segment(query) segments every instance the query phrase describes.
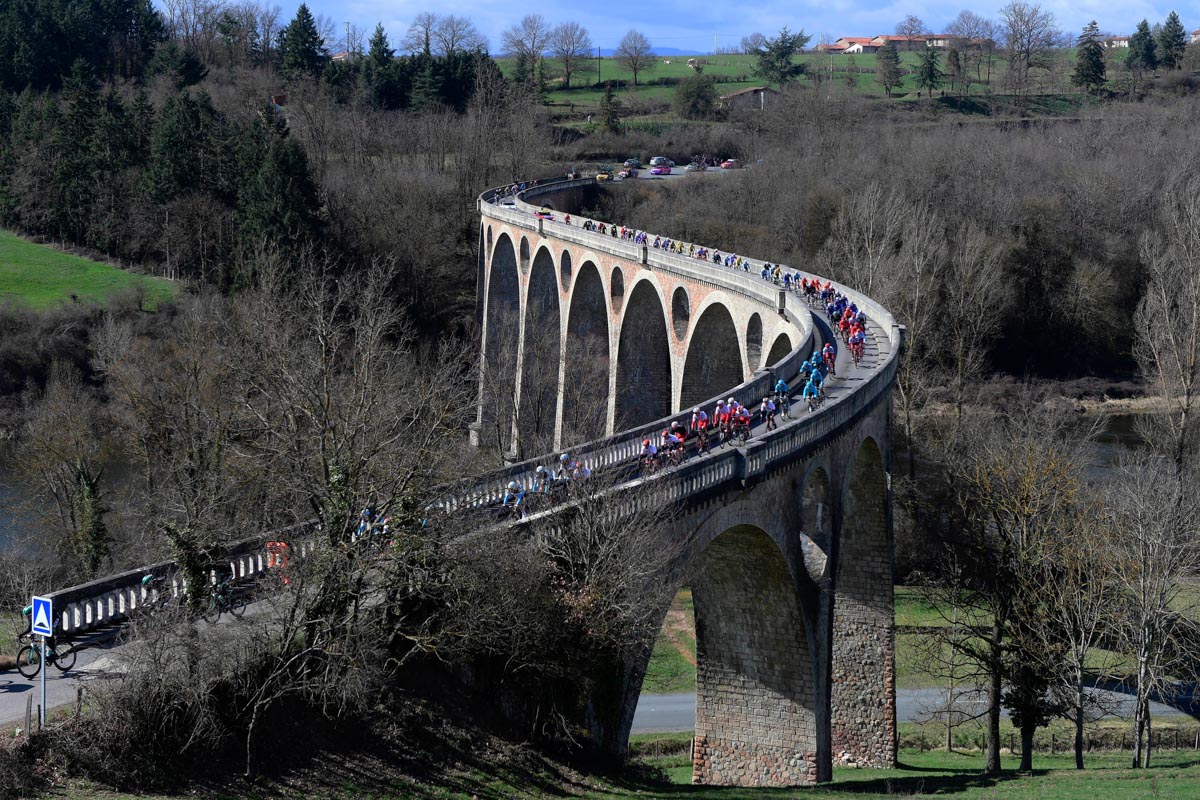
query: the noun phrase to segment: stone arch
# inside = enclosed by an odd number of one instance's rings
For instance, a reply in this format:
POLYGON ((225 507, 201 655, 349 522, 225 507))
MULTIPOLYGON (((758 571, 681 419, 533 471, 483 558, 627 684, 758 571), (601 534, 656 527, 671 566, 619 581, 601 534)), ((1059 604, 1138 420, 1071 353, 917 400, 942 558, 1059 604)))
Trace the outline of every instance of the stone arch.
POLYGON ((564 293, 570 291, 572 276, 572 259, 569 251, 564 250, 561 255, 560 266, 560 279, 561 289, 564 293))
POLYGON ((625 290, 623 272, 619 266, 614 266, 610 278, 610 293, 612 308, 614 313, 620 313, 624 300, 624 296, 625 290))
POLYGON ((562 442, 566 446, 602 436, 606 427, 608 408, 609 366, 609 314, 604 285, 598 268, 592 261, 584 261, 576 275, 569 306, 563 393, 562 442))
POLYGON ((520 289, 515 246, 507 234, 501 233, 497 238, 492 253, 488 278, 485 314, 485 345, 483 379, 483 398, 480 438, 485 444, 508 452, 512 442, 512 422, 515 413, 513 389, 517 378, 519 333, 520 289))
POLYGON ((534 258, 530 275, 525 308, 522 378, 518 429, 522 437, 520 457, 553 449, 561 356, 560 298, 553 257, 547 248, 540 246, 534 258))
POLYGON ((684 366, 680 407, 687 407, 729 391, 742 382, 742 366, 739 339, 732 317, 727 307, 719 302, 707 307, 698 319, 691 334, 684 366))
POLYGON ((844 753, 858 765, 894 766, 896 759, 894 630, 892 571, 892 545, 888 521, 887 480, 883 456, 875 440, 867 436, 859 446, 847 476, 842 521, 835 557, 836 567, 832 659, 832 744, 835 755, 844 753))
POLYGON ((775 365, 790 353, 794 348, 789 335, 785 333, 781 333, 776 338, 768 354, 765 366, 769 367, 775 365))
POLYGON ((692 588, 696 622, 697 677, 694 782, 721 785, 791 785, 815 782, 818 772, 818 694, 801 599, 784 557, 774 540, 757 526, 739 525, 720 534, 697 558, 692 588))
POLYGON ((682 341, 686 336, 690 320, 690 300, 685 287, 679 286, 673 291, 671 302, 671 319, 673 330, 677 339, 682 341))
POLYGON ((761 316, 756 312, 751 314, 747 324, 746 343, 746 362, 752 371, 759 368, 762 355, 763 325, 761 316))
POLYGON ((653 282, 647 279, 636 282, 630 294, 622 321, 618 347, 616 385, 616 425, 618 429, 635 426, 667 416, 671 410, 671 355, 664 308, 653 282))
POLYGON ((520 244, 520 265, 522 272, 528 272, 530 265, 530 246, 527 237, 522 236, 520 244))

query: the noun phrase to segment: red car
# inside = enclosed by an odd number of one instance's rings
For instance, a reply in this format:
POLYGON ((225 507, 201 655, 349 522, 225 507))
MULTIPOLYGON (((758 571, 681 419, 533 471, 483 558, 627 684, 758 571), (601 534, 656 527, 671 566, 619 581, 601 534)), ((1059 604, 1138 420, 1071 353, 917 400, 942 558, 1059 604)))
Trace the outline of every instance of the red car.
POLYGON ((672 174, 672 170, 671 166, 664 164, 654 166, 650 170, 650 174, 655 175, 668 175, 672 174))
POLYGON ((723 169, 738 169, 742 166, 741 162, 736 159, 729 159, 724 161, 719 165, 723 169))

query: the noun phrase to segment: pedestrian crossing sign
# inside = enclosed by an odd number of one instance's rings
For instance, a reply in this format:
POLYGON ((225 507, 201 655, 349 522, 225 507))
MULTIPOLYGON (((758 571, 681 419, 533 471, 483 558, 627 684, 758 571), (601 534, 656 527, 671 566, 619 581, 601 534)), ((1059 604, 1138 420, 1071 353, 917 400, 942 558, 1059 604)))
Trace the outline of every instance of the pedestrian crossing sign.
POLYGON ((53 624, 52 602, 50 598, 38 597, 34 596, 32 600, 31 628, 34 635, 49 637, 53 635, 53 624))

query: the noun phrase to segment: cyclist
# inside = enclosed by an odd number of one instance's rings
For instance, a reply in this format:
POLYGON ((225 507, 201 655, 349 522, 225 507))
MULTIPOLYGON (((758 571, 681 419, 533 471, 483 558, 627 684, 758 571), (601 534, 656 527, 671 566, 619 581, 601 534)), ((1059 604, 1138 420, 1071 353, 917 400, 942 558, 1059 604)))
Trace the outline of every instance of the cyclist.
POLYGON ((690 428, 693 433, 699 435, 707 428, 708 422, 708 413, 703 411, 698 407, 694 407, 692 414, 690 428))
POLYGON ((559 462, 554 475, 556 481, 561 482, 569 482, 571 479, 571 459, 569 453, 562 453, 559 458, 559 462))
POLYGON ((821 389, 810 380, 805 386, 802 393, 803 398, 808 402, 810 412, 815 410, 820 405, 821 389))
POLYGON ((766 424, 766 430, 769 431, 777 427, 775 422, 776 412, 776 405, 770 396, 765 396, 762 401, 760 407, 760 413, 762 418, 766 424))
POLYGON ((776 383, 774 388, 775 400, 778 409, 784 416, 788 416, 789 408, 789 389, 787 383, 781 378, 776 383))
POLYGON ((577 481, 588 480, 591 476, 591 469, 582 461, 576 460, 572 463, 571 472, 571 476, 572 480, 577 481))
POLYGON ((525 491, 517 481, 510 481, 507 487, 506 492, 502 501, 502 508, 519 519, 524 516, 524 511, 523 504, 525 496, 525 491))
POLYGON ((670 428, 671 432, 677 436, 681 442, 686 442, 689 431, 677 419, 671 422, 670 428))
POLYGON ((836 349, 832 342, 827 342, 822 351, 822 357, 829 374, 836 375, 835 363, 836 359, 836 349))
POLYGON ((547 495, 551 493, 553 481, 553 477, 549 469, 543 465, 539 465, 536 470, 532 490, 533 494, 538 494, 547 495))
POLYGON ((861 327, 856 327, 856 330, 849 336, 849 347, 856 365, 862 359, 865 348, 865 333, 861 327))
POLYGON ((661 448, 664 453, 672 456, 682 450, 683 442, 679 435, 668 429, 664 429, 661 435, 661 448))
POLYGON ((821 365, 817 365, 812 372, 809 379, 809 383, 815 386, 820 394, 824 396, 825 393, 824 388, 825 376, 821 365))
POLYGON ((643 466, 653 469, 657 464, 658 449, 649 438, 645 438, 642 443, 641 462, 643 466))

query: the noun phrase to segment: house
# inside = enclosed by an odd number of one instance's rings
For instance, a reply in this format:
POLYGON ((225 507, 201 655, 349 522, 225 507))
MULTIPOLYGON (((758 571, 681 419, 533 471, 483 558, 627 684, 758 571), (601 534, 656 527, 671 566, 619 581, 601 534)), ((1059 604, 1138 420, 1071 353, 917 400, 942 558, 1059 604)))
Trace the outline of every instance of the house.
POLYGON ((878 49, 890 42, 896 49, 902 51, 924 49, 928 46, 926 36, 921 35, 910 37, 898 35, 879 35, 872 38, 870 44, 878 49))
POLYGON ((1200 29, 1196 29, 1190 33, 1190 44, 1200 44, 1200 29))
POLYGON ((965 40, 961 37, 955 36, 948 34, 931 34, 926 37, 927 46, 931 48, 943 50, 953 48, 962 48, 965 40))
POLYGON ((822 43, 817 45, 816 51, 820 53, 840 53, 845 51, 845 45, 834 43, 822 43))
POLYGON ((842 52, 849 54, 872 53, 878 51, 878 46, 872 44, 872 37, 842 37, 834 44, 839 44, 844 46, 842 52))
POLYGON ((1130 37, 1126 36, 1120 36, 1118 37, 1113 37, 1106 40, 1105 45, 1109 48, 1129 48, 1129 41, 1130 37))
POLYGON ((348 63, 357 60, 358 54, 354 52, 342 51, 333 54, 331 57, 332 62, 341 63, 343 62, 348 63))
POLYGON ((719 107, 730 110, 760 110, 765 109, 766 104, 773 101, 780 96, 780 92, 772 88, 763 86, 764 87, 752 87, 740 90, 719 97, 719 107))

